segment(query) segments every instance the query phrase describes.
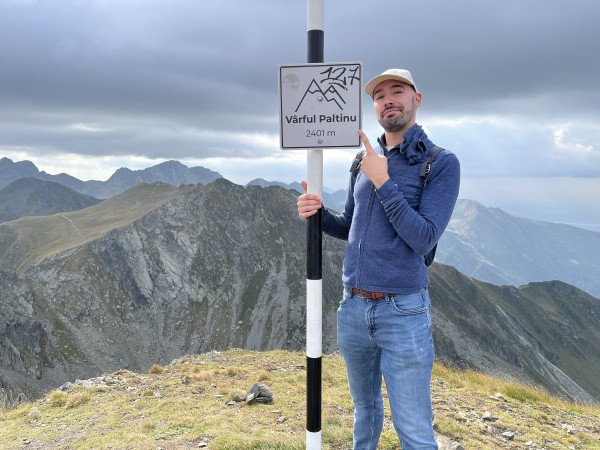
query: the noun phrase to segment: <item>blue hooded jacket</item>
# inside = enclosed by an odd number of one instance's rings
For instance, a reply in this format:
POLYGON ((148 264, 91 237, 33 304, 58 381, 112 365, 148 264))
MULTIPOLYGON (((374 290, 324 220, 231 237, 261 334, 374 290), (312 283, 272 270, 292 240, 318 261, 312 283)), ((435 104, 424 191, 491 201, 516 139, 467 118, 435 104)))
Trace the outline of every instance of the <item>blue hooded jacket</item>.
POLYGON ((425 189, 419 172, 426 153, 434 145, 420 126, 416 124, 403 135, 404 141, 387 151, 383 139, 379 139, 374 151, 387 155, 389 180, 378 189, 359 171, 355 180, 352 175, 343 214, 335 215, 327 210, 323 211, 322 229, 325 233, 348 241, 343 266, 343 283, 345 287, 394 294, 408 294, 420 291, 430 283, 423 257, 435 246, 449 222, 458 196, 460 180, 460 165, 457 157, 448 150, 442 151, 431 165, 431 169, 425 189))

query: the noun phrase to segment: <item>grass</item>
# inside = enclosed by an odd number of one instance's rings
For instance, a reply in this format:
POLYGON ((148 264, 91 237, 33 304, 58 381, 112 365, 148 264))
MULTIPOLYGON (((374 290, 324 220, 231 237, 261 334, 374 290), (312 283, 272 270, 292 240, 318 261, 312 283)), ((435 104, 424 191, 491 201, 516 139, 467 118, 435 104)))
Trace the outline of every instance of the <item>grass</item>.
POLYGON ((0 254, 7 254, 0 259, 0 267, 22 272, 32 265, 56 253, 73 248, 102 237, 112 229, 127 225, 179 195, 184 187, 179 188, 164 184, 142 184, 93 206, 82 210, 39 217, 26 217, 0 225, 0 237, 5 236, 4 240, 14 248, 0 248, 0 254))
MULTIPOLYGON (((77 386, 68 391, 53 391, 38 401, 22 404, 15 408, 0 407, 0 449, 11 449, 175 449, 208 448, 212 450, 264 449, 293 450, 305 448, 306 396, 305 359, 304 354, 281 351, 261 352, 232 350, 184 357, 166 366, 154 365, 146 375, 123 371, 104 376, 105 384, 86 388, 77 386), (235 395, 243 397, 251 385, 258 382, 266 383, 274 393, 273 404, 251 404, 231 401, 235 395)), ((445 442, 457 441, 466 449, 600 449, 600 408, 572 404, 553 397, 538 389, 500 380, 472 371, 458 371, 436 363, 432 383, 432 394, 438 437, 445 442), (516 432, 512 439, 501 436, 506 431, 516 432), (493 421, 483 420, 484 413, 490 411, 493 421)), ((322 400, 322 449, 350 449, 352 445, 352 409, 342 357, 326 355, 323 359, 322 400)), ((386 418, 379 450, 399 450, 386 404, 386 418)))

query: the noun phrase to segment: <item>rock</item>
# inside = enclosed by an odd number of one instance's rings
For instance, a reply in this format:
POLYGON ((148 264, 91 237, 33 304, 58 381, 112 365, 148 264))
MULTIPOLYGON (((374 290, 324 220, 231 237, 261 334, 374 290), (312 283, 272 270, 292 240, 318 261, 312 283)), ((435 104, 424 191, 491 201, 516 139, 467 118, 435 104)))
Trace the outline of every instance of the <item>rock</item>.
POLYGON ((263 384, 259 384, 255 383, 248 391, 246 395, 246 401, 248 404, 259 403, 267 404, 272 403, 273 399, 273 395, 271 390, 267 386, 263 384))
POLYGON ((82 387, 87 388, 93 387, 99 385, 99 383, 96 383, 95 380, 91 379, 87 380, 76 380, 75 384, 82 387))
POLYGON ((436 437, 437 443, 438 441, 438 446, 439 450, 464 450, 464 447, 459 443, 455 441, 453 441, 447 437, 437 433, 436 437))
POLYGON ((455 419, 462 422, 468 422, 468 418, 466 414, 462 411, 459 411, 458 413, 458 417, 455 419))
POLYGON ((487 411, 483 413, 482 418, 484 421, 488 421, 493 422, 498 420, 498 418, 492 415, 492 413, 488 411, 487 411))
POLYGON ((59 387, 58 390, 63 391, 67 391, 71 389, 73 385, 71 382, 67 382, 59 387))
POLYGON ((516 434, 516 432, 514 431, 505 431, 507 432, 503 432, 502 435, 503 437, 509 440, 513 440, 516 434))
POLYGON ((236 395, 235 393, 231 399, 232 403, 233 402, 239 403, 245 401, 245 399, 240 395, 236 393, 236 395))
POLYGON ((496 400, 505 402, 507 401, 505 397, 500 393, 496 393, 490 397, 496 400))

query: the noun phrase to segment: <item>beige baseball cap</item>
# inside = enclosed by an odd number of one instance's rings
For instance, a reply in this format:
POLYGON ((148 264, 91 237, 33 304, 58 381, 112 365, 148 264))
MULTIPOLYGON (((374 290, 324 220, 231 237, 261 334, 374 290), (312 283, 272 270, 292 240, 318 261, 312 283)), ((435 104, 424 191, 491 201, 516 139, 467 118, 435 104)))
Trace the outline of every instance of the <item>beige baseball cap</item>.
POLYGON ((370 80, 366 85, 364 89, 367 94, 372 97, 373 92, 377 85, 384 81, 389 80, 398 80, 408 84, 412 86, 416 92, 418 92, 417 88, 412 78, 411 74, 408 70, 404 69, 389 69, 370 80))

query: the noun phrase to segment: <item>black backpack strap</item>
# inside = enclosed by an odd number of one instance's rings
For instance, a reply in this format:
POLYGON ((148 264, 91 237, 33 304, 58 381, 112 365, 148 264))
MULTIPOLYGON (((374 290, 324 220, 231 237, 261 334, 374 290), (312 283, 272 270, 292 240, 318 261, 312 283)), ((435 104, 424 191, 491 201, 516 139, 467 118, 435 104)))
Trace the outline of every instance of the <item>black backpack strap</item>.
MULTIPOLYGON (((445 149, 436 145, 435 144, 427 154, 426 160, 422 163, 420 171, 420 175, 423 179, 423 190, 426 186, 427 182, 431 169, 431 165, 439 153, 445 149)), ((429 253, 425 255, 424 260, 426 266, 430 266, 433 262, 435 257, 437 246, 437 242, 429 253)))
POLYGON ((351 172, 353 177, 356 178, 360 169, 361 164, 363 156, 364 156, 365 150, 361 150, 356 154, 355 159, 354 159, 350 168, 350 172, 351 172))
POLYGON ((440 152, 444 150, 443 148, 436 145, 434 145, 431 150, 427 155, 426 160, 422 163, 420 171, 420 175, 423 179, 423 187, 425 187, 427 183, 428 178, 431 168, 431 164, 435 159, 440 152))

